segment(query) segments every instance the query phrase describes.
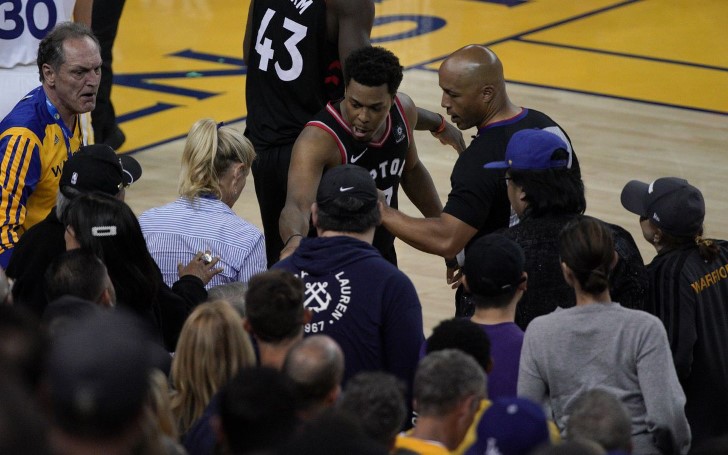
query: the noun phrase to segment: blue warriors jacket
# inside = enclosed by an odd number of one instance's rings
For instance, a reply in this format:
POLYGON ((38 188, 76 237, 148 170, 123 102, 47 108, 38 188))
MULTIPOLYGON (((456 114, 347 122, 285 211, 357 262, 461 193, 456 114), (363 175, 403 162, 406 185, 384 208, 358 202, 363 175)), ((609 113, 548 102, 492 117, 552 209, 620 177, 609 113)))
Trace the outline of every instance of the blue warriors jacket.
POLYGON ((48 101, 42 87, 38 87, 24 97, 0 124, 0 265, 6 268, 15 243, 24 231, 45 218, 55 204, 58 187, 63 164, 82 144, 81 122, 77 119, 74 131, 69 131, 63 123, 52 104, 48 101))

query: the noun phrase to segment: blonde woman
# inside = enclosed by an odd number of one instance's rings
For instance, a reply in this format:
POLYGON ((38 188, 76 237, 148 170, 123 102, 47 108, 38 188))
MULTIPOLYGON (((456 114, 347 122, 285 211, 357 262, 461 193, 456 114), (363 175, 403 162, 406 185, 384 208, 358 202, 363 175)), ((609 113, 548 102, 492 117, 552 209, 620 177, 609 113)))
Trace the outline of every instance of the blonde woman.
POLYGON ((171 397, 171 407, 180 435, 184 436, 195 421, 201 417, 205 408, 213 396, 224 385, 232 379, 241 368, 255 365, 255 357, 250 339, 243 328, 242 321, 238 313, 228 302, 221 300, 202 304, 193 311, 187 320, 181 332, 171 371, 173 391, 171 397))
POLYGON ((224 126, 211 119, 202 119, 195 123, 189 132, 183 152, 179 186, 179 197, 169 204, 148 210, 141 215, 140 222, 149 251, 161 270, 165 281, 169 286, 178 279, 178 265, 188 263, 198 251, 204 251, 208 262, 218 257, 217 267, 223 270, 207 284, 207 288, 230 282, 247 282, 251 276, 266 270, 265 243, 263 235, 259 229, 238 216, 232 209, 245 186, 255 154, 252 144, 241 132, 229 126, 224 126))

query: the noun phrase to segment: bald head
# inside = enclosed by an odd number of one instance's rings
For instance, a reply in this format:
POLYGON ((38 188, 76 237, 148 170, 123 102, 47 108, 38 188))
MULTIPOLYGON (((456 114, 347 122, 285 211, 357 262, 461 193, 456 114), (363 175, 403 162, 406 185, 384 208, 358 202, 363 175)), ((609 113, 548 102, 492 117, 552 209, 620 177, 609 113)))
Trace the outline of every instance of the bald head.
POLYGON ((486 47, 481 45, 469 45, 454 52, 444 60, 439 70, 439 84, 443 91, 442 106, 446 109, 452 120, 460 129, 483 126, 496 117, 500 115, 510 107, 510 102, 506 93, 505 82, 502 64, 496 54, 486 47))
POLYGON ((343 377, 344 367, 344 356, 338 344, 331 338, 325 335, 316 335, 305 338, 294 346, 287 354, 283 367, 283 372, 291 378, 295 384, 303 408, 310 408, 321 404, 338 391, 343 377))
POLYGON ((480 45, 469 45, 457 50, 447 57, 441 66, 440 70, 453 71, 462 77, 474 83, 495 85, 504 84, 504 77, 502 64, 496 54, 487 47, 480 45))

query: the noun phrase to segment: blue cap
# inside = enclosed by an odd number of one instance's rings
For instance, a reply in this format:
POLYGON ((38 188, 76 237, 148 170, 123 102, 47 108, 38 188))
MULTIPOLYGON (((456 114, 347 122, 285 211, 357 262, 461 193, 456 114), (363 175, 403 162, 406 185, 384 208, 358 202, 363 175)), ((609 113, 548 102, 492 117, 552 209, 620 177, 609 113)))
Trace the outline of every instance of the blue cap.
POLYGON ((514 397, 512 398, 498 398, 486 409, 477 425, 476 435, 476 442, 464 453, 467 455, 498 453, 502 455, 526 455, 530 453, 536 448, 550 442, 549 429, 546 416, 541 406, 527 399, 514 397))
POLYGON ((501 169, 510 168, 518 170, 541 170, 557 168, 570 168, 572 160, 571 151, 567 144, 557 135, 549 131, 537 129, 527 129, 516 132, 511 138, 506 148, 505 161, 490 162, 484 165, 485 168, 501 169), (568 154, 568 159, 552 159, 554 152, 560 149, 565 150, 568 154))

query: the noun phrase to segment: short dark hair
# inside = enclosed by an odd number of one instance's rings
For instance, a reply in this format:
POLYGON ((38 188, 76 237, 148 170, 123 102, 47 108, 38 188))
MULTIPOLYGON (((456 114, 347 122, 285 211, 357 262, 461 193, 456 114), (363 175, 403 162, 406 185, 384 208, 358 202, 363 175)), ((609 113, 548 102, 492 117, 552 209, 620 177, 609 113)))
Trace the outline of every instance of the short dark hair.
POLYGON ((433 330, 431 336, 427 339, 426 348, 427 353, 435 352, 440 350, 449 349, 457 349, 472 356, 485 371, 489 366, 491 361, 490 350, 491 343, 485 331, 477 324, 466 318, 454 318, 441 321, 433 330))
POLYGON ((396 377, 390 373, 372 371, 359 373, 348 381, 343 396, 337 404, 340 409, 350 414, 360 422, 365 432, 373 439, 387 446, 391 445, 398 432, 401 430, 406 418, 407 408, 405 401, 405 385, 396 377))
POLYGON ((219 404, 220 416, 227 443, 232 453, 250 453, 274 448, 280 445, 295 433, 296 421, 295 394, 290 380, 279 371, 265 367, 242 369, 220 392, 219 404))
POLYGON ((344 73, 345 83, 347 87, 352 79, 358 83, 370 87, 374 87, 386 84, 389 95, 395 96, 403 77, 403 68, 400 64, 399 59, 390 51, 382 47, 373 47, 367 46, 358 49, 352 52, 345 61, 344 73))
POLYGON ((277 342, 294 337, 302 332, 304 320, 304 286, 302 281, 290 272, 280 269, 274 269, 254 275, 248 282, 248 287, 245 297, 245 309, 246 317, 252 328, 254 335, 262 341, 267 342, 277 342))
POLYGON ((476 308, 481 308, 485 309, 490 308, 505 308, 510 304, 511 300, 518 290, 518 288, 515 288, 505 294, 494 296, 480 296, 473 294, 469 295, 476 308))
POLYGON ((381 222, 381 214, 377 203, 369 212, 362 214, 355 214, 360 209, 364 202, 358 199, 343 197, 330 202, 329 206, 333 207, 338 213, 354 212, 352 215, 341 215, 330 213, 318 206, 316 227, 325 231, 335 231, 342 232, 361 233, 365 232, 371 228, 378 226, 381 222))
POLYGON ((91 30, 86 26, 80 23, 74 22, 63 22, 56 25, 40 42, 37 55, 37 63, 40 81, 44 81, 42 65, 47 64, 56 70, 65 62, 65 55, 63 45, 66 40, 73 39, 77 39, 87 37, 93 40, 100 50, 100 45, 98 40, 91 30))
POLYGON ((559 251, 561 260, 568 265, 584 291, 593 295, 599 294, 609 288, 609 278, 615 250, 614 245, 613 232, 603 221, 587 216, 578 216, 563 227, 559 235, 559 251))
POLYGON ((104 264, 94 253, 88 250, 79 248, 62 253, 52 261, 45 273, 45 288, 46 296, 49 302, 66 295, 70 295, 93 302, 97 301, 104 290, 106 285, 105 278, 108 273, 104 264))
MULTIPOLYGON (((538 217, 548 214, 583 214, 586 209, 586 203, 584 185, 578 169, 560 168, 562 169, 530 170, 520 170, 512 169, 508 170, 511 182, 523 188, 528 206, 525 211, 526 215, 538 217)), ((568 151, 560 149, 554 152, 554 159, 568 159, 568 151)))

